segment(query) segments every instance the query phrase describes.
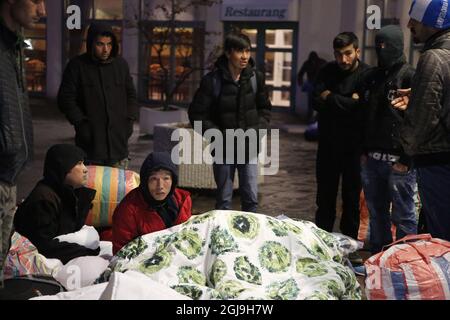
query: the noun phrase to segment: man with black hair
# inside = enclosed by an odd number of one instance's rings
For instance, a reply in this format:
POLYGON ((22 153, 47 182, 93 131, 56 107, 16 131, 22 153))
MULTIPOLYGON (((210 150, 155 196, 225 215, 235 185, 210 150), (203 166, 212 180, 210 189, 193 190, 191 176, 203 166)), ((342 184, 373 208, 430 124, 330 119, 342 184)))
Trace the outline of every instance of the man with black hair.
POLYGON ((343 207, 340 228, 342 233, 356 239, 358 234, 359 224, 359 199, 361 190, 360 169, 360 158, 362 151, 362 138, 361 117, 356 87, 360 74, 369 67, 359 60, 360 51, 356 34, 349 32, 345 32, 338 35, 333 42, 335 61, 329 63, 322 68, 316 81, 314 95, 314 107, 318 113, 319 133, 319 142, 316 167, 317 181, 317 201, 316 224, 321 228, 332 233, 336 216, 336 201, 340 179, 342 175, 342 197, 343 207))
POLYGON ((17 180, 20 173, 28 161, 32 158, 33 150, 33 135, 31 115, 29 108, 26 82, 24 75, 24 57, 23 52, 24 44, 21 29, 25 28, 29 29, 33 28, 39 19, 45 15, 45 0, 0 0, 0 288, 3 288, 3 270, 4 262, 9 250, 11 230, 14 214, 16 208, 17 180))
POLYGON ((96 21, 89 28, 86 44, 87 52, 71 60, 65 69, 58 96, 58 106, 75 129, 75 137, 76 145, 83 149, 87 154, 86 164, 111 166, 127 169, 129 159, 128 140, 133 132, 133 123, 137 116, 137 103, 135 90, 127 62, 119 56, 119 44, 110 26, 96 21))
POLYGON ((141 166, 140 175, 141 179, 140 186, 129 193, 121 202, 114 212, 113 219, 113 253, 116 254, 121 248, 134 239, 139 236, 158 231, 180 224, 188 220, 192 214, 192 202, 189 192, 177 188, 178 176, 178 171, 176 166, 172 161, 169 153, 165 152, 154 152, 149 155, 141 166))
POLYGON ((268 129, 271 116, 271 104, 265 84, 264 74, 255 69, 255 63, 251 56, 251 41, 247 36, 241 33, 231 33, 226 37, 224 45, 224 54, 216 61, 215 70, 206 75, 202 80, 189 109, 189 116, 191 124, 195 128, 195 122, 201 122, 203 130, 202 134, 209 129, 217 129, 222 132, 224 139, 224 158, 215 157, 213 166, 214 176, 217 186, 216 209, 227 210, 232 209, 233 182, 236 170, 238 171, 242 211, 256 212, 258 203, 257 179, 258 175, 258 165, 251 163, 256 155, 251 154, 248 141, 226 141, 225 136, 225 131, 230 129, 235 131, 241 129, 247 132, 253 131, 258 138, 258 129, 268 129), (235 151, 234 158, 225 150, 238 149, 237 145, 245 146, 246 157, 244 163, 238 163, 235 151))
POLYGON ((375 39, 375 45, 378 61, 378 67, 372 68, 363 73, 360 92, 359 96, 364 110, 364 154, 361 161, 362 170, 361 175, 365 197, 370 215, 370 249, 374 255, 381 251, 384 246, 393 242, 391 228, 393 223, 396 227, 396 238, 400 239, 408 235, 417 234, 417 223, 414 196, 417 185, 415 170, 411 168, 412 159, 404 153, 399 137, 399 129, 403 122, 404 116, 404 111, 395 109, 391 104, 392 100, 396 97, 397 90, 410 88, 414 72, 413 67, 407 63, 404 53, 404 39, 402 30, 399 26, 389 25, 377 32, 375 39))
POLYGON ((55 258, 60 260, 65 264, 76 257, 98 255, 101 248, 91 249, 75 243, 60 241, 57 237, 77 232, 85 225, 86 218, 91 207, 96 191, 85 187, 88 172, 84 164, 85 153, 79 148, 72 145, 61 144, 52 146, 47 152, 44 164, 43 178, 19 207, 14 219, 14 225, 16 232, 29 239, 41 254, 48 258, 55 258))

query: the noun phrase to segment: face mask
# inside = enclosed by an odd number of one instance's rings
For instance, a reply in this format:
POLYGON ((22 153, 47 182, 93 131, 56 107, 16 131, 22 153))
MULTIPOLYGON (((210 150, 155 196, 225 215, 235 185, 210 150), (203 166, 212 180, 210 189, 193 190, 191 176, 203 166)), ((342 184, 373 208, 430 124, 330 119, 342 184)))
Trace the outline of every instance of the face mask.
POLYGON ((378 63, 380 67, 385 68, 389 68, 398 63, 402 59, 404 55, 403 50, 404 49, 403 42, 403 35, 401 29, 397 26, 388 26, 381 29, 376 36, 376 51, 378 59, 378 63))
POLYGON ((379 66, 383 68, 389 68, 398 62, 399 59, 403 56, 403 52, 399 51, 394 48, 385 47, 383 48, 377 45, 376 50, 378 61, 379 66))

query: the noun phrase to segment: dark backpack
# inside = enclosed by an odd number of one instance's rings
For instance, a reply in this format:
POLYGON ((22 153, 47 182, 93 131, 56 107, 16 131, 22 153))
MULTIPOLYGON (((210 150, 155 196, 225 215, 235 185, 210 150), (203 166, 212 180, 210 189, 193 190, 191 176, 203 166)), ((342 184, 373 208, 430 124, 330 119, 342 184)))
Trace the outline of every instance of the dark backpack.
POLYGON ((52 277, 44 276, 30 275, 19 277, 4 280, 4 288, 0 290, 0 300, 27 300, 31 298, 47 295, 54 295, 66 291, 62 285, 52 277))

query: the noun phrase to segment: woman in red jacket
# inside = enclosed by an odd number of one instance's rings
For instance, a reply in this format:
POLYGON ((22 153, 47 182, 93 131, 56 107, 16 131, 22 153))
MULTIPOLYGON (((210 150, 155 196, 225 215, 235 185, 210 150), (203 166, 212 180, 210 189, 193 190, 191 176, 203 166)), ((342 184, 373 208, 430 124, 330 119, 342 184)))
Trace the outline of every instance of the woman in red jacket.
POLYGON ((158 231, 180 224, 186 221, 191 217, 192 207, 192 203, 189 192, 176 188, 178 177, 177 168, 171 160, 169 153, 161 152, 154 152, 147 157, 142 166, 140 172, 141 181, 139 187, 133 190, 124 198, 116 209, 113 216, 113 251, 115 255, 121 248, 134 239, 139 236, 158 231))

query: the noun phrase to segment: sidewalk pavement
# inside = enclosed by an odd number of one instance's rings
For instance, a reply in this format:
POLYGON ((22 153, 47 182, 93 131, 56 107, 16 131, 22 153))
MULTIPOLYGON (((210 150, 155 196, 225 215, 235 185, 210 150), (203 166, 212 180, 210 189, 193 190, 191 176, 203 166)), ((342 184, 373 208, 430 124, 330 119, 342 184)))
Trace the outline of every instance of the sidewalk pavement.
MULTIPOLYGON (((305 141, 303 134, 305 127, 298 117, 289 113, 279 112, 273 112, 272 128, 281 128, 280 133, 280 168, 277 176, 266 176, 264 183, 259 186, 259 212, 273 216, 284 214, 292 218, 314 221, 315 208, 315 156, 317 148, 317 143, 305 141)), ((59 143, 74 143, 74 132, 72 127, 58 110, 55 102, 45 99, 31 99, 31 105, 33 117, 35 144, 35 157, 33 162, 21 175, 18 182, 18 199, 25 198, 42 176, 43 164, 46 151, 51 145, 59 143)), ((147 137, 139 135, 139 128, 136 123, 134 133, 130 140, 130 169, 138 172, 141 164, 145 158, 153 149, 153 140, 147 137)), ((215 200, 213 192, 201 190, 190 190, 192 193, 194 214, 198 214, 214 209, 215 200)), ((234 195, 233 209, 240 210, 238 193, 234 195)))

